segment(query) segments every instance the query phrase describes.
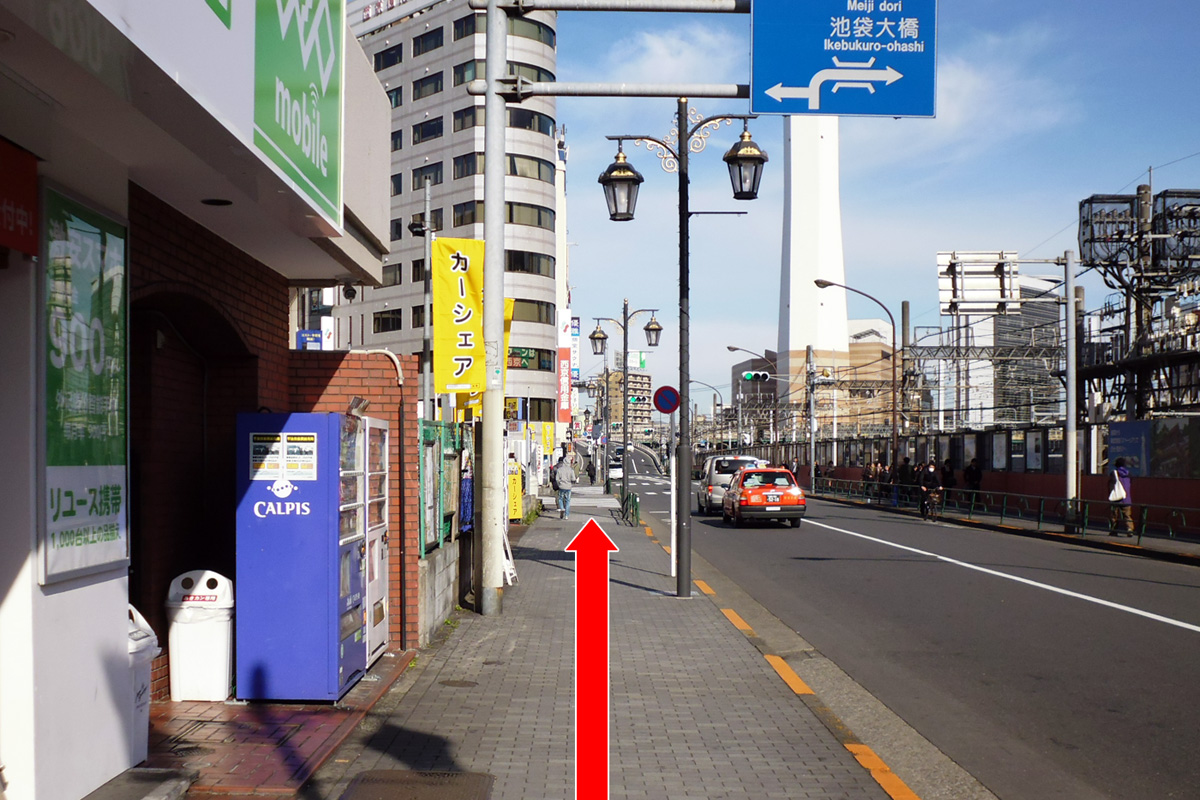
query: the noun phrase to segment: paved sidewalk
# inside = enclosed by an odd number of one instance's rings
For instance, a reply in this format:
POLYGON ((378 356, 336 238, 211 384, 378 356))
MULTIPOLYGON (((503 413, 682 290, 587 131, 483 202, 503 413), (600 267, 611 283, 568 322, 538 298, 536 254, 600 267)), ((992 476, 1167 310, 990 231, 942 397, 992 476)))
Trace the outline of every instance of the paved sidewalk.
POLYGON ((620 548, 611 558, 611 798, 693 798, 888 798, 873 775, 887 774, 886 768, 869 771, 843 742, 802 697, 789 687, 748 638, 703 594, 678 599, 665 550, 644 529, 615 522, 613 502, 594 486, 575 489, 570 520, 559 520, 556 511, 541 516, 514 546, 519 584, 505 589, 501 614, 488 618, 466 613, 456 618, 457 630, 438 647, 425 651, 299 796, 306 798, 340 798, 358 774, 375 770, 428 770, 488 773, 496 778, 491 796, 497 800, 574 797, 574 555, 563 550, 591 516, 620 548))

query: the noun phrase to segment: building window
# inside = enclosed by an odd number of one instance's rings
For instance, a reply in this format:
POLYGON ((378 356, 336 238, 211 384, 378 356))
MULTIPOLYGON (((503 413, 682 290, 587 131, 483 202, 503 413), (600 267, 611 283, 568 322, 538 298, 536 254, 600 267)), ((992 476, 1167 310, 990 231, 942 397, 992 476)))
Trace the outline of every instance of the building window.
POLYGON ((399 310, 385 310, 373 313, 373 332, 377 334, 401 330, 402 328, 403 312, 399 310))
POLYGON ((412 46, 412 54, 414 58, 423 54, 442 47, 444 42, 443 35, 443 29, 439 27, 413 38, 412 46))
POLYGON ((505 268, 507 272, 539 275, 551 278, 555 277, 555 257, 533 252, 514 250, 505 250, 506 260, 505 268))
POLYGON ((452 224, 455 227, 483 222, 483 203, 480 201, 469 201, 467 202, 454 205, 452 224))
POLYGON ((401 239, 404 228, 404 222, 400 219, 392 219, 390 222, 390 241, 397 241, 401 239))
POLYGON ((403 174, 401 173, 391 175, 391 196, 395 197, 402 194, 403 174))
POLYGON ((486 14, 478 13, 480 14, 472 14, 455 20, 453 24, 453 39, 457 41, 468 36, 474 35, 477 31, 481 31, 485 29, 486 14))
POLYGON ((453 158, 453 177, 455 180, 475 175, 482 174, 484 158, 483 154, 479 153, 470 153, 453 158))
POLYGON ((526 369, 540 371, 557 372, 557 351, 536 348, 510 347, 508 351, 508 359, 507 366, 511 369, 526 369))
POLYGON ((414 192, 423 191, 425 180, 428 177, 433 185, 440 185, 443 181, 443 162, 439 161, 413 170, 412 179, 412 188, 414 192))
POLYGON ((513 320, 554 325, 555 321, 555 305, 549 302, 530 300, 516 299, 514 303, 513 320))
POLYGON ((425 309, 424 305, 411 306, 411 317, 412 323, 410 327, 412 329, 424 328, 424 317, 425 309))
POLYGON ((509 107, 508 112, 508 127, 534 131, 551 137, 554 132, 554 120, 547 115, 526 109, 509 107))
POLYGON ((391 133, 391 150, 394 152, 402 149, 402 131, 398 130, 391 133))
POLYGON ((441 116, 413 125, 411 141, 413 145, 429 140, 440 138, 443 134, 443 119, 441 116))
MULTIPOLYGON (((439 208, 431 209, 431 215, 430 228, 436 232, 442 230, 443 224, 443 209, 439 208)), ((424 222, 424 211, 416 214, 412 215, 411 222, 419 224, 424 222)))
MULTIPOLYGON (((511 176, 529 178, 553 184, 555 177, 555 167, 553 163, 542 159, 526 156, 509 154, 507 158, 507 174, 511 176)), ((479 159, 482 161, 482 154, 479 159)))
POLYGON ((374 55, 374 69, 377 73, 382 70, 401 63, 402 61, 402 44, 396 44, 379 52, 374 55))
POLYGON ((401 285, 402 281, 402 272, 400 264, 384 264, 382 271, 382 287, 392 286, 401 285))
MULTIPOLYGON (((527 156, 509 154, 506 158, 506 171, 508 176, 531 178, 553 184, 555 180, 555 165, 548 161, 527 156)), ((471 153, 453 158, 453 178, 457 179, 482 174, 484 169, 485 158, 483 153, 471 153)))
POLYGON ((453 117, 453 130, 457 132, 465 129, 484 125, 485 109, 481 106, 471 106, 454 112, 453 117))
POLYGON ((387 95, 392 109, 402 106, 402 87, 387 89, 387 95))
POLYGON ((530 81, 537 82, 555 82, 555 75, 547 70, 530 64, 519 62, 508 62, 508 72, 510 76, 519 77, 523 77, 530 81))
POLYGON ((443 90, 443 75, 442 70, 413 81, 413 85, 412 98, 414 102, 423 98, 439 93, 443 90))
POLYGON ((529 204, 509 202, 506 206, 507 217, 506 221, 513 224, 526 225, 554 231, 555 212, 550 209, 529 204))
POLYGON ((510 34, 519 37, 533 40, 554 48, 556 39, 555 31, 543 23, 524 17, 510 17, 508 19, 508 30, 510 34))
POLYGON ((534 398, 529 398, 528 403, 528 421, 543 422, 554 421, 556 418, 556 405, 555 400, 534 398))
POLYGON ((413 284, 423 284, 425 276, 424 259, 414 259, 411 263, 410 279, 413 284))
POLYGON ((485 72, 485 60, 473 60, 453 66, 453 76, 452 74, 453 85, 457 86, 469 81, 473 80, 477 77, 482 77, 485 72))

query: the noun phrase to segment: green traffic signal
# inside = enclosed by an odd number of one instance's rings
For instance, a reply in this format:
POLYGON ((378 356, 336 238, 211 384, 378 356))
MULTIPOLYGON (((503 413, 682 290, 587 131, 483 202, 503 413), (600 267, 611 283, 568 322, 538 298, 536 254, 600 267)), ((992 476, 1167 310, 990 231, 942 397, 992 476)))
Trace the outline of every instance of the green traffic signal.
POLYGON ((770 376, 768 372, 762 371, 747 371, 742 373, 742 379, 746 381, 759 382, 769 380, 770 376))

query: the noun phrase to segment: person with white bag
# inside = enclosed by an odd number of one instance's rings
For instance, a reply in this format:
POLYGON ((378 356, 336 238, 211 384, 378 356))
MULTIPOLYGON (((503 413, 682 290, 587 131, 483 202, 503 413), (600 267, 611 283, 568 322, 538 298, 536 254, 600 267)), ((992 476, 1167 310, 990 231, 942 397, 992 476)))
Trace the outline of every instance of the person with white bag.
POLYGON ((1124 536, 1133 537, 1134 525, 1132 514, 1131 485, 1130 473, 1124 458, 1117 458, 1114 464, 1114 469, 1110 472, 1108 480, 1110 508, 1110 534, 1116 536, 1124 536))

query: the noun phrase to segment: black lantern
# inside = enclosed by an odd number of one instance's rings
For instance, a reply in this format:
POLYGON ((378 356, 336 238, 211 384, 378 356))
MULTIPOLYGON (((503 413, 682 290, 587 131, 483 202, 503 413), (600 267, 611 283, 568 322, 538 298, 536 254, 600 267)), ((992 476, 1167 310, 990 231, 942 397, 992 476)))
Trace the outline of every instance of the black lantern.
POLYGON ((602 329, 598 322, 596 329, 588 337, 591 342, 594 355, 604 355, 606 348, 607 336, 602 329))
POLYGON ((600 176, 598 181, 603 187, 611 221, 628 221, 633 219, 639 186, 644 180, 643 176, 628 163, 620 141, 614 162, 600 176))
POLYGON ((652 313, 652 318, 644 328, 649 346, 654 347, 658 346, 663 329, 652 313))
POLYGON ((763 170, 763 166, 768 160, 767 154, 752 140, 748 130, 748 123, 744 121, 744 130, 739 139, 724 156, 723 160, 727 163, 732 184, 734 199, 751 200, 756 199, 763 170))

